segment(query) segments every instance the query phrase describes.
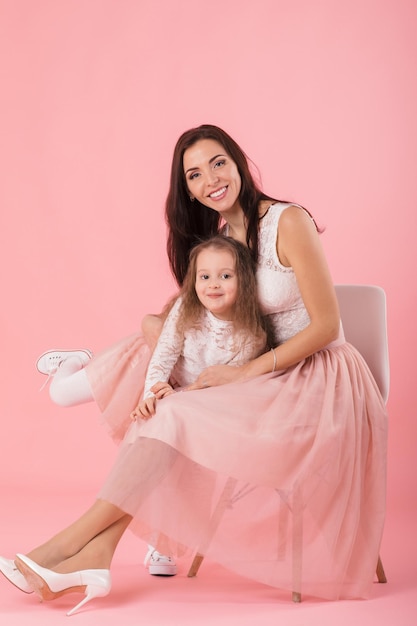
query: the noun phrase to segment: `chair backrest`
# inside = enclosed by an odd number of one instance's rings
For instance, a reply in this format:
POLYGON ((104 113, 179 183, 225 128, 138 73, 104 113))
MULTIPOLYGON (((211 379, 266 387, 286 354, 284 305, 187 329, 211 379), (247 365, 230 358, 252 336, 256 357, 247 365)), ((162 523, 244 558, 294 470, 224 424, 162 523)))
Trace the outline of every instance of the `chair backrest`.
POLYGON ((346 340, 354 346, 362 354, 370 369, 380 390, 385 403, 388 399, 390 380, 386 312, 386 296, 384 290, 380 287, 371 285, 339 284, 335 287, 339 304, 341 317, 346 340))

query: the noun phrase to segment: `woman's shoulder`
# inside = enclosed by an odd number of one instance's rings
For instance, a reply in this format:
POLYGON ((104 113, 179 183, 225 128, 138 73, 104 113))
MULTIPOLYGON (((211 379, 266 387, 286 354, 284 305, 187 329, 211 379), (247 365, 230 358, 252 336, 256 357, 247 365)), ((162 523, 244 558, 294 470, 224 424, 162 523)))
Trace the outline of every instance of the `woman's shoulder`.
POLYGON ((267 199, 261 201, 258 208, 259 212, 259 217, 261 221, 265 216, 275 215, 279 215, 287 209, 291 207, 300 207, 295 203, 286 201, 282 201, 271 199, 267 199))
POLYGON ((302 206, 294 203, 289 203, 284 207, 282 209, 280 215, 280 229, 284 228, 287 229, 306 227, 310 228, 313 224, 315 230, 315 223, 310 213, 302 206))
POLYGON ((308 210, 301 205, 288 201, 262 200, 259 206, 259 219, 267 222, 274 219, 278 221, 279 219, 280 226, 285 225, 291 226, 292 225, 312 223, 314 224, 314 220, 308 210))

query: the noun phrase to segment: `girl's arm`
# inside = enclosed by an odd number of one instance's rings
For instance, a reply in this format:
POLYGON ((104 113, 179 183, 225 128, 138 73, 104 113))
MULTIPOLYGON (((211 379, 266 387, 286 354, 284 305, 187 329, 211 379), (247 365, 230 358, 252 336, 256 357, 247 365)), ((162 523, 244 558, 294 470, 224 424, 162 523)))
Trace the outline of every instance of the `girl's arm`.
POLYGON ((145 380, 144 391, 144 397, 152 397, 151 387, 159 382, 167 383, 171 375, 172 371, 180 356, 183 344, 183 339, 181 334, 177 332, 177 320, 182 299, 178 298, 172 307, 166 319, 149 363, 145 380))
POLYGON ((194 384, 188 389, 196 389, 233 382, 238 382, 276 370, 283 370, 301 361, 324 347, 338 337, 340 324, 339 308, 332 280, 321 244, 319 235, 313 222, 307 213, 298 207, 290 206, 281 214, 279 225, 279 239, 277 243, 277 253, 282 264, 293 268, 303 300, 310 318, 310 324, 286 342, 276 347, 273 353, 270 351, 240 367, 218 366, 208 368, 202 372, 194 384))
MULTIPOLYGON (((173 305, 157 338, 153 353, 148 366, 145 380, 143 397, 135 409, 131 412, 130 417, 133 420, 140 419, 149 419, 155 413, 156 405, 156 401, 175 391, 168 382, 174 367, 181 353, 183 339, 176 329, 178 316, 180 305, 180 298, 173 305)), ((149 318, 158 316, 146 316, 149 318)))

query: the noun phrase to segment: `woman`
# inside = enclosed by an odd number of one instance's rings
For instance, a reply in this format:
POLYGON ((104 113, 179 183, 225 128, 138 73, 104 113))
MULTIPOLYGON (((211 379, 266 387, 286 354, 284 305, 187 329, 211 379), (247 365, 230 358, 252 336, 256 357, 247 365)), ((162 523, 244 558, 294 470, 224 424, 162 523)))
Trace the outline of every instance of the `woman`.
MULTIPOLYGON (((39 548, 15 561, 31 585, 46 591, 46 579, 58 594, 60 588, 77 587, 88 595, 94 587, 90 573, 107 571, 118 542, 127 526, 162 552, 199 547, 209 528, 207 508, 230 476, 236 481, 236 493, 242 493, 226 511, 204 554, 243 575, 283 589, 293 590, 292 528, 284 522, 288 509, 302 516, 303 532, 298 539, 302 547, 301 589, 305 594, 328 599, 367 597, 370 593, 382 535, 385 500, 386 412, 379 391, 361 355, 344 340, 335 292, 314 221, 302 207, 273 200, 256 189, 244 152, 224 131, 211 125, 184 132, 175 147, 166 212, 170 231, 168 247, 171 266, 179 283, 184 276, 188 252, 197 238, 215 233, 224 220, 224 233, 248 246, 257 262, 258 296, 262 310, 274 332, 274 349, 238 367, 219 365, 205 369, 186 393, 169 395, 158 403, 155 416, 143 423, 140 438, 122 444, 119 456, 94 505, 80 519, 39 548)), ((127 365, 118 371, 116 385, 108 363, 120 363, 120 347, 107 352, 88 374, 88 380, 114 434, 123 438, 127 420, 120 419, 120 380, 126 394, 131 387, 127 365)), ((136 374, 146 361, 143 345, 134 337, 127 362, 135 363, 136 374)))

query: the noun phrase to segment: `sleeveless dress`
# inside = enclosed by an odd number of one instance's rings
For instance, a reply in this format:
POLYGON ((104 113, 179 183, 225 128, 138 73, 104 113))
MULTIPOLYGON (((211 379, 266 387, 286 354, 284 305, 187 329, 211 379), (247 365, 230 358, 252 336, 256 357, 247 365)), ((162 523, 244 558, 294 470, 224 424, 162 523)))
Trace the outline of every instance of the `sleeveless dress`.
MULTIPOLYGON (((198 549, 204 555, 243 576, 288 591, 301 591, 304 595, 326 599, 367 598, 371 592, 384 524, 386 468, 387 418, 384 402, 366 363, 354 347, 344 340, 342 326, 338 340, 288 369, 253 378, 248 381, 170 395, 158 403, 156 414, 151 420, 131 424, 129 414, 141 397, 149 353, 143 339, 135 334, 94 359, 86 368, 106 424, 116 441, 124 438, 115 463, 98 496, 132 515, 131 530, 163 553, 185 554, 198 549), (231 500, 221 513, 219 526, 213 534, 210 522, 225 485, 231 487, 231 500)), ((280 217, 287 204, 273 204, 260 222, 260 251, 257 274, 259 297, 264 313, 270 317, 279 345, 310 323, 292 269, 281 265, 275 249, 280 217)))

